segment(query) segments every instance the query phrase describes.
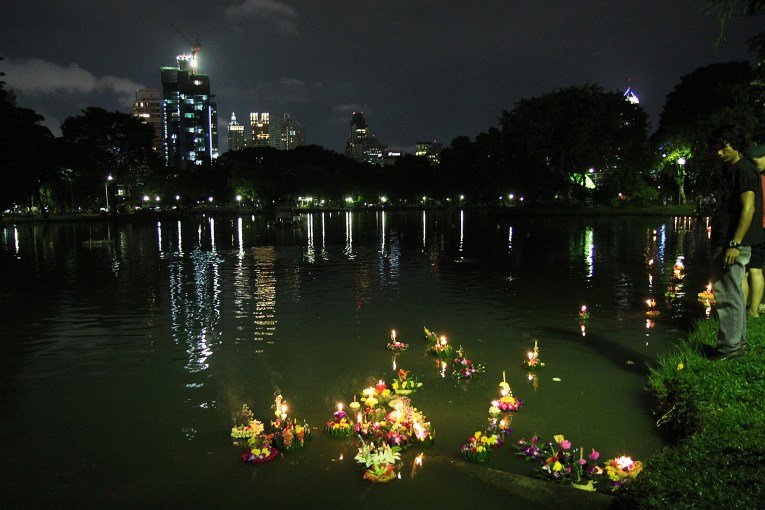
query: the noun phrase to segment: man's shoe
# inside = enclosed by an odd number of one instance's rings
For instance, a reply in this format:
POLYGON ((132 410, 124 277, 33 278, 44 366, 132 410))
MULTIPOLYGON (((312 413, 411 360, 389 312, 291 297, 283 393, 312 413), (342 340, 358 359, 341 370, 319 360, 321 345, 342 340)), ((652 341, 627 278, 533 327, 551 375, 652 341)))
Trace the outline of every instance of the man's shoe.
POLYGON ((727 352, 722 352, 718 350, 711 354, 708 358, 711 361, 715 361, 731 359, 738 358, 744 356, 748 351, 748 347, 741 346, 735 350, 727 352))

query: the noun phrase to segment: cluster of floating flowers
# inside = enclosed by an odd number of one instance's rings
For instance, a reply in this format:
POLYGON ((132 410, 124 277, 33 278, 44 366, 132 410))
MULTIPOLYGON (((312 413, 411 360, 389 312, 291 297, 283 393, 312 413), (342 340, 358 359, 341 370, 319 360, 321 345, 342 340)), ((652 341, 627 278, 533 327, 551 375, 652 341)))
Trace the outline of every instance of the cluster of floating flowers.
POLYGON ((574 448, 571 442, 562 435, 555 435, 552 441, 543 442, 536 434, 529 439, 523 438, 516 442, 517 455, 521 456, 527 460, 537 463, 537 471, 542 478, 557 482, 570 484, 575 488, 590 491, 596 490, 595 486, 604 476, 608 478, 611 491, 615 492, 637 476, 642 469, 642 463, 625 456, 607 460, 602 466, 597 462, 601 454, 593 448, 589 454, 584 455, 584 448, 574 448))
POLYGON ((236 445, 244 448, 241 457, 242 461, 254 464, 262 464, 267 463, 275 459, 280 451, 286 451, 303 447, 311 438, 311 430, 306 422, 299 423, 297 419, 288 416, 288 405, 278 393, 273 406, 275 418, 270 422, 270 432, 266 432, 264 423, 257 420, 247 404, 244 404, 238 414, 237 423, 231 430, 231 435, 236 445))

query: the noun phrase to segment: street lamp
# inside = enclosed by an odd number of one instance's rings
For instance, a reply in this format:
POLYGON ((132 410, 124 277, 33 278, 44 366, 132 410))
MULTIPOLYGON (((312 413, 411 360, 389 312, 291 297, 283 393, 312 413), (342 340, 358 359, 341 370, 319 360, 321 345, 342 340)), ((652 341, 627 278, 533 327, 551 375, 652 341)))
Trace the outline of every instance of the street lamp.
POLYGON ((109 204, 108 187, 109 182, 113 180, 113 179, 112 175, 108 175, 107 179, 105 183, 105 189, 106 209, 108 213, 109 208, 109 204))
POLYGON ((679 173, 677 181, 678 183, 678 205, 682 205, 685 201, 684 183, 686 158, 680 156, 677 160, 679 167, 679 173))

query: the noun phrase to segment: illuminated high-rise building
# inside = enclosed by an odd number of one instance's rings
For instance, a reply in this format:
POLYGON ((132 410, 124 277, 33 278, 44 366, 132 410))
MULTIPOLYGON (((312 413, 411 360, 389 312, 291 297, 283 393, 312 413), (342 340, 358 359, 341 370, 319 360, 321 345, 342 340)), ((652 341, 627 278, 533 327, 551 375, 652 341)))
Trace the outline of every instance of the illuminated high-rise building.
POLYGON ((257 147, 269 147, 270 114, 266 112, 259 113, 255 112, 250 113, 251 139, 250 146, 257 147))
POLYGON ((152 146, 153 150, 157 152, 161 152, 163 147, 162 126, 162 99, 159 91, 155 89, 141 89, 136 92, 135 100, 133 106, 133 116, 140 118, 145 123, 150 125, 154 130, 154 136, 152 146))
POLYGON ((349 137, 346 146, 346 155, 354 160, 376 164, 383 164, 383 153, 386 148, 386 146, 378 141, 371 133, 366 123, 363 112, 353 112, 350 127, 349 137))
POLYGON ((228 126, 228 151, 240 150, 245 148, 245 142, 244 125, 238 124, 235 113, 232 112, 231 119, 228 126))
POLYGON ((269 127, 269 140, 270 146, 280 150, 290 150, 296 147, 305 145, 305 130, 303 124, 298 122, 292 118, 291 114, 284 113, 282 119, 271 121, 269 127))
POLYGON ((432 142, 417 142, 415 146, 415 155, 418 157, 426 157, 432 166, 437 166, 440 162, 440 155, 442 148, 442 144, 436 140, 432 142))
POLYGON ((208 75, 194 73, 196 61, 193 56, 184 54, 177 57, 177 65, 173 67, 161 67, 161 73, 163 89, 162 94, 162 103, 163 145, 166 165, 186 169, 207 164, 218 157, 217 106, 210 92, 210 84, 208 75))

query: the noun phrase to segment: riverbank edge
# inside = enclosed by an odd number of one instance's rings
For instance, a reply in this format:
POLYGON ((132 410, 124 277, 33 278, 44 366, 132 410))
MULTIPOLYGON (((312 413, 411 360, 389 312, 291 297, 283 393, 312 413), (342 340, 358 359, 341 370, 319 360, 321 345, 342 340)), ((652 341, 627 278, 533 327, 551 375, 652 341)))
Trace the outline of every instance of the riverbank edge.
POLYGON ((745 356, 732 360, 710 361, 700 353, 710 350, 716 344, 717 322, 713 320, 699 321, 673 351, 659 357, 658 362, 649 368, 649 387, 656 399, 657 425, 669 436, 670 444, 649 458, 642 473, 623 490, 613 507, 628 509, 762 508, 765 497, 765 444, 763 440, 765 428, 765 348, 765 317, 749 318, 747 327, 750 350, 745 356))
MULTIPOLYGON (((39 215, 29 217, 4 215, 0 216, 1 224, 88 222, 143 222, 181 219, 202 216, 258 215, 270 218, 274 212, 243 207, 219 208, 211 207, 162 211, 138 211, 130 213, 110 214, 105 213, 95 214, 60 215, 52 214, 46 217, 39 215)), ((483 211, 491 216, 498 217, 549 216, 606 217, 631 216, 657 216, 661 217, 690 216, 694 215, 694 207, 690 205, 679 206, 625 207, 612 208, 606 207, 539 207, 533 206, 503 207, 465 207, 464 209, 483 211)), ((329 213, 377 211, 393 212, 456 211, 461 208, 431 207, 427 208, 415 207, 373 207, 361 209, 344 209, 294 208, 296 214, 311 213, 329 213)))

